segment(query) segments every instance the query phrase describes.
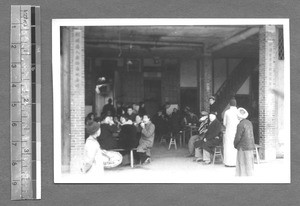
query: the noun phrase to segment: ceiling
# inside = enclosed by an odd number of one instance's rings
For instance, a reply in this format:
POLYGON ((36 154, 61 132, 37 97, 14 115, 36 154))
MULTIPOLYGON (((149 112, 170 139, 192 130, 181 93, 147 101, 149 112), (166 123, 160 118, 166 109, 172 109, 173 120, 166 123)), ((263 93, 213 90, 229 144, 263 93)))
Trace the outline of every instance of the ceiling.
MULTIPOLYGON (((242 36, 244 32, 250 30, 251 26, 234 25, 230 26, 91 26, 85 27, 85 34, 86 56, 116 57, 151 57, 155 56, 162 57, 191 58, 196 58, 202 56, 204 48, 208 50, 236 36, 242 36)), ((213 52, 214 57, 236 57, 255 56, 258 52, 258 34, 256 33, 246 38, 242 38, 237 42, 232 43, 222 47, 213 52)))

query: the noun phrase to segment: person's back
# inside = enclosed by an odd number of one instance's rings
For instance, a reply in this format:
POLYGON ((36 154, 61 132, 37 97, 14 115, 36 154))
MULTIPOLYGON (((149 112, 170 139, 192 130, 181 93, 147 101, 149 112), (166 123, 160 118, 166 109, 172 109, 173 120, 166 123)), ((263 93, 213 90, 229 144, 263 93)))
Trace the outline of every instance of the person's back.
POLYGON ((181 117, 178 111, 176 110, 172 113, 171 118, 171 125, 172 131, 174 134, 172 135, 174 135, 178 134, 181 129, 181 117))
POLYGON ((101 134, 98 138, 98 141, 102 149, 104 149, 109 150, 114 149, 117 147, 117 143, 116 138, 112 135, 117 132, 118 129, 116 125, 115 125, 111 116, 106 115, 101 118, 102 119, 101 124, 101 134))
POLYGON ((137 138, 137 128, 132 124, 125 124, 121 126, 121 130, 119 134, 119 148, 122 149, 130 150, 131 149, 137 147, 138 143, 137 138))
POLYGON ((254 150, 255 148, 254 138, 253 131, 253 126, 251 122, 247 119, 242 119, 244 120, 241 120, 237 127, 237 131, 234 142, 234 145, 237 150, 241 149, 240 148, 244 150, 254 150))

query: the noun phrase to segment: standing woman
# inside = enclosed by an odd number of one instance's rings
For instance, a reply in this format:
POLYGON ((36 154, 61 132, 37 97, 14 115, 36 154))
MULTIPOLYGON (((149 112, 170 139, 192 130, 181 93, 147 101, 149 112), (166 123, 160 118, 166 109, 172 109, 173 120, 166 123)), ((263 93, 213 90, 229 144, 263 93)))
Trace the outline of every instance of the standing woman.
POLYGON ((248 120, 246 119, 248 116, 248 112, 243 108, 239 108, 237 111, 238 118, 240 122, 237 127, 237 131, 235 137, 234 143, 234 147, 238 150, 236 162, 236 176, 252 176, 254 172, 254 162, 253 151, 255 148, 253 131, 253 127, 252 123, 248 120))
POLYGON ((224 162, 225 166, 229 167, 233 167, 236 166, 236 161, 237 151, 234 147, 233 143, 234 141, 237 128, 237 126, 239 122, 237 114, 236 100, 234 98, 229 101, 230 108, 225 112, 224 117, 223 123, 225 127, 226 128, 225 133, 223 140, 224 156, 224 162))

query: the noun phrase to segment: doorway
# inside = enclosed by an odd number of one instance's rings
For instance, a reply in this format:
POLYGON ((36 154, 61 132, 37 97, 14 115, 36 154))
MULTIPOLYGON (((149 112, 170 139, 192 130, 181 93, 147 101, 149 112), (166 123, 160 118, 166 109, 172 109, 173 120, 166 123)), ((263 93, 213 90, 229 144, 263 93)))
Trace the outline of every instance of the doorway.
POLYGON ((180 106, 182 110, 183 108, 187 106, 190 107, 191 111, 192 112, 197 115, 199 114, 198 101, 197 88, 181 88, 180 91, 180 106))
POLYGON ((144 97, 145 107, 147 112, 150 116, 151 117, 160 109, 161 103, 161 80, 149 79, 145 79, 144 82, 144 97))

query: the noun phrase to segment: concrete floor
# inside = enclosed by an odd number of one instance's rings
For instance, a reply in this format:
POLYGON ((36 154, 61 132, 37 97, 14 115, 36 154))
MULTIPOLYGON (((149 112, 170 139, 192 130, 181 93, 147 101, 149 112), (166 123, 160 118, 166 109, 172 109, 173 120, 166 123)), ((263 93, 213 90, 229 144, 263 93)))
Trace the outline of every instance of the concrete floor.
MULTIPOLYGON (((204 165, 201 163, 192 162, 193 158, 187 158, 188 152, 186 147, 178 148, 176 151, 173 146, 169 151, 166 144, 161 145, 157 144, 151 150, 152 158, 151 156, 152 162, 147 165, 135 165, 133 169, 129 166, 122 166, 104 171, 104 175, 100 182, 103 183, 290 183, 290 163, 284 159, 279 159, 269 162, 260 161, 262 162, 259 164, 255 164, 254 170, 255 174, 253 177, 235 177, 235 168, 229 168, 224 166, 218 159, 214 165, 204 165)), ((64 175, 63 180, 67 182, 81 183, 85 182, 94 183, 94 181, 87 181, 82 179, 77 175, 64 175)))

